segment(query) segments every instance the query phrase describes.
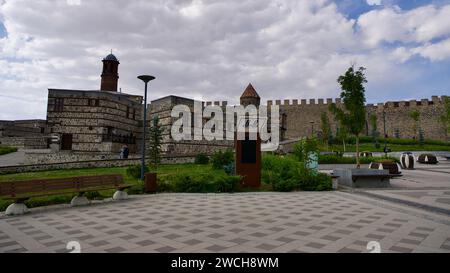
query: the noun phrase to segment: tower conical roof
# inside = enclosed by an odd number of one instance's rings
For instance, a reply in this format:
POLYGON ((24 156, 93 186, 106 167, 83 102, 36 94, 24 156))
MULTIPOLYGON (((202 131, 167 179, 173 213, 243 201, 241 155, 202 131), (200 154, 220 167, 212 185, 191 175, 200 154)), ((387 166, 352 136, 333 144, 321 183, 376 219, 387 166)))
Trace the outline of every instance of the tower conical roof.
POLYGON ((250 82, 249 84, 241 96, 241 98, 260 98, 260 97, 250 82))

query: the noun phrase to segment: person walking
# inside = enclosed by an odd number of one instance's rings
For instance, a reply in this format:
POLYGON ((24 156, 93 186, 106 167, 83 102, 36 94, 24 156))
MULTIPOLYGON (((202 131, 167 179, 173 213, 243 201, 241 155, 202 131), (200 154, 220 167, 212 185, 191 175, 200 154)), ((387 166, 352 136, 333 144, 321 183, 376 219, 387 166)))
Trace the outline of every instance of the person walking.
POLYGON ((124 159, 128 159, 129 153, 129 149, 127 145, 125 145, 123 149, 123 157, 124 159))
POLYGON ((119 154, 119 159, 123 159, 124 157, 124 147, 122 147, 119 154))

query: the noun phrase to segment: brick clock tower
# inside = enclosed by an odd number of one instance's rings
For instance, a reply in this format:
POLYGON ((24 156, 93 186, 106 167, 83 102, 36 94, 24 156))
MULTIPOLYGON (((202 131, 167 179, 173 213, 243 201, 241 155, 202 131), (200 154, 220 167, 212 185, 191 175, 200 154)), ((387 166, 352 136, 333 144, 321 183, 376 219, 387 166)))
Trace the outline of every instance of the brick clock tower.
MULTIPOLYGON (((235 156, 235 164, 236 174, 242 176, 241 187, 247 187, 258 188, 261 184, 261 140, 258 132, 256 140, 250 140, 249 136, 247 131, 245 140, 238 140, 235 136, 235 147, 236 151, 235 156)), ((260 97, 252 85, 250 83, 241 96, 240 100, 240 104, 245 107, 249 105, 254 105, 258 109, 260 105, 260 97)))
POLYGON ((105 91, 112 91, 117 92, 118 80, 119 79, 118 70, 119 62, 117 58, 111 53, 102 60, 103 64, 103 70, 101 76, 101 86, 100 90, 105 91))

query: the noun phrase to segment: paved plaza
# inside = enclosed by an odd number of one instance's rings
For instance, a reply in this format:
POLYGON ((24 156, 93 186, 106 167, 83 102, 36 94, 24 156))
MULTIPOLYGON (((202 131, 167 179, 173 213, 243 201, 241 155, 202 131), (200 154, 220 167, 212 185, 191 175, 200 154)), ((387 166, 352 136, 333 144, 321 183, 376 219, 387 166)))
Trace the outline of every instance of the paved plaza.
POLYGON ((426 217, 419 211, 406 209, 395 206, 378 205, 375 200, 342 192, 312 193, 301 192, 297 193, 219 194, 166 194, 136 197, 126 201, 101 204, 82 208, 66 208, 41 213, 37 212, 20 217, 8 217, 0 220, 0 252, 67 252, 66 245, 69 241, 79 241, 83 252, 367 252, 366 247, 369 241, 378 241, 381 245, 382 252, 450 252, 450 225, 448 217, 426 217))
POLYGON ((212 194, 164 194, 133 196, 129 200, 115 202, 111 201, 101 202, 85 207, 72 208, 67 205, 54 206, 33 209, 31 213, 23 216, 11 217, 0 215, 0 252, 67 252, 67 242, 76 241, 80 243, 82 252, 181 252, 185 253, 226 252, 368 252, 367 244, 372 241, 380 242, 381 252, 450 252, 450 163, 443 162, 436 166, 421 165, 415 170, 403 170, 403 177, 392 180, 392 189, 380 189, 326 192, 258 193, 212 194))

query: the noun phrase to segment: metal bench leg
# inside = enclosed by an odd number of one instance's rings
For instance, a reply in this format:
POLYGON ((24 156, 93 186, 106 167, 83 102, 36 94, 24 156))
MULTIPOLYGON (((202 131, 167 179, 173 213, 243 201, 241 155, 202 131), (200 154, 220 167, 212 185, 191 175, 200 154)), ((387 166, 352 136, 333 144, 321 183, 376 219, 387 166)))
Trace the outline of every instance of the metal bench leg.
POLYGON ((124 200, 128 198, 128 193, 123 190, 118 190, 114 193, 113 198, 113 200, 124 200))
POLYGON ((82 206, 89 205, 90 203, 90 202, 84 194, 85 193, 80 193, 77 196, 73 197, 72 201, 71 199, 71 206, 82 206))
POLYGON ((8 206, 5 212, 6 215, 22 215, 28 212, 28 208, 27 207, 23 202, 23 200, 18 200, 8 206))

